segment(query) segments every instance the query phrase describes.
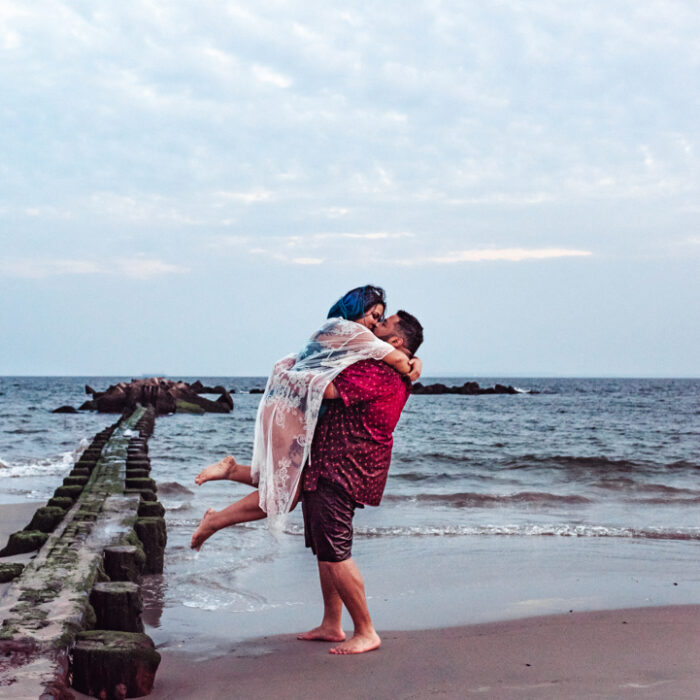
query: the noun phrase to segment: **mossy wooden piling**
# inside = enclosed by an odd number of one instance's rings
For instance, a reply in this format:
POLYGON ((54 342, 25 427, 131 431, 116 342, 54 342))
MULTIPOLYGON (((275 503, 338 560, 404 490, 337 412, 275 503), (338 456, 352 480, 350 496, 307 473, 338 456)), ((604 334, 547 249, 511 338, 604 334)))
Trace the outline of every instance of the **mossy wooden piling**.
POLYGON ((151 640, 142 632, 140 582, 142 573, 162 573, 166 534, 163 508, 156 498, 156 483, 150 476, 147 441, 153 431, 155 420, 154 410, 140 407, 97 435, 46 505, 39 508, 25 529, 12 534, 0 556, 38 550, 35 558, 24 567, 0 563, 0 576, 14 581, 0 602, 0 687, 12 687, 12 697, 18 700, 70 698, 69 676, 77 680, 75 687, 83 692, 113 691, 115 683, 124 682, 128 687, 128 698, 149 693, 160 660, 151 640))

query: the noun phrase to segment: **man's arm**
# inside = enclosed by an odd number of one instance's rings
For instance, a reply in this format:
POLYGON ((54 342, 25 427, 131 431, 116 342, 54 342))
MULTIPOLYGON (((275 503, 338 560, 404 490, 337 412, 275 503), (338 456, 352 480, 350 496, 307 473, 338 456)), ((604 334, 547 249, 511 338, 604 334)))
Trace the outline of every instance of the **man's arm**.
POLYGON ((338 391, 333 382, 331 382, 326 388, 323 395, 323 399, 337 399, 341 397, 338 391))

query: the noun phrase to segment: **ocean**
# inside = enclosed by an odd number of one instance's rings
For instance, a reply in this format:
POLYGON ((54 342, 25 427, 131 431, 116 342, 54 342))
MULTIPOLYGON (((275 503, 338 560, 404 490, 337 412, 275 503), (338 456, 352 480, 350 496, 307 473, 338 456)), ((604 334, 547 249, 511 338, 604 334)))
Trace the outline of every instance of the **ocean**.
MULTIPOLYGON (((474 379, 484 386, 511 384, 521 392, 516 395, 417 395, 410 398, 395 434, 392 466, 382 506, 357 511, 355 556, 365 575, 374 621, 388 628, 431 627, 574 609, 699 602, 700 379, 581 379, 429 377, 420 381, 460 385, 474 379)), ((249 464, 258 396, 248 390, 265 386, 263 377, 180 377, 233 388, 235 407, 231 414, 160 416, 148 447, 168 525, 165 573, 147 581, 146 621, 159 646, 200 644, 203 650, 232 640, 314 626, 321 611, 313 557, 304 550, 300 509, 291 514, 282 536, 274 537, 260 521, 215 534, 197 554, 188 547, 191 535, 206 507, 218 509, 249 492, 249 486, 214 481, 197 488, 192 479, 203 467, 229 453, 249 464)), ((78 407, 86 398, 85 383, 100 391, 125 377, 0 377, 0 503, 45 502, 95 433, 115 421, 117 416, 93 413, 53 414, 51 410, 66 404, 78 407)))

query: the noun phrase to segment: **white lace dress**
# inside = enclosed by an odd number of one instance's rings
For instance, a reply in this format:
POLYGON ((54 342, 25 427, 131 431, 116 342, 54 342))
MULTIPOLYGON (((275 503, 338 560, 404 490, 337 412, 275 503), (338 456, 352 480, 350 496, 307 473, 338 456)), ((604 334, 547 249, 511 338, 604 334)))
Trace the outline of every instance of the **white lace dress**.
POLYGON ((276 363, 269 378, 257 412, 252 465, 252 478, 258 481, 260 507, 267 513, 269 526, 273 529, 280 529, 293 503, 303 466, 307 460, 325 389, 342 370, 360 360, 369 359, 381 360, 394 349, 391 345, 377 338, 368 328, 358 323, 339 318, 333 318, 326 321, 319 331, 312 336, 307 345, 299 354, 286 357, 276 363))

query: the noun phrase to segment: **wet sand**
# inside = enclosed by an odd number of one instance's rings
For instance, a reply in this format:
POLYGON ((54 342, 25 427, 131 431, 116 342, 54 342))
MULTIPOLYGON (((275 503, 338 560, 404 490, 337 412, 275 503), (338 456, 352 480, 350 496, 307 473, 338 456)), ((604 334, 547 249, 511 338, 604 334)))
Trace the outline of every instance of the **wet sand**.
POLYGON ((230 697, 288 698, 331 697, 338 700, 365 698, 410 699, 483 697, 507 700, 514 698, 551 699, 615 698, 694 699, 700 698, 700 606, 673 606, 557 615, 435 630, 382 632, 383 646, 377 651, 353 657, 336 657, 327 653, 330 644, 297 641, 293 636, 270 637, 237 644, 224 656, 199 661, 176 650, 160 649, 163 659, 151 700, 211 700, 230 697))
MULTIPOLYGON (((298 642, 293 635, 271 636, 234 643, 214 654, 202 655, 190 646, 191 639, 167 642, 158 649, 163 656, 151 700, 210 700, 232 697, 286 698, 332 697, 336 700, 370 698, 417 700, 427 698, 567 699, 606 698, 697 700, 700 696, 700 605, 674 605, 542 616, 430 630, 381 631, 383 646, 377 651, 353 657, 336 657, 328 654, 329 643, 298 642)), ((0 538, 3 544, 10 533, 27 525, 39 503, 0 505, 0 538)), ((441 609, 450 605, 441 595, 433 604, 441 609)), ((202 628, 192 631, 194 638, 202 634, 202 628)), ((424 618, 428 610, 417 613, 424 618)))

